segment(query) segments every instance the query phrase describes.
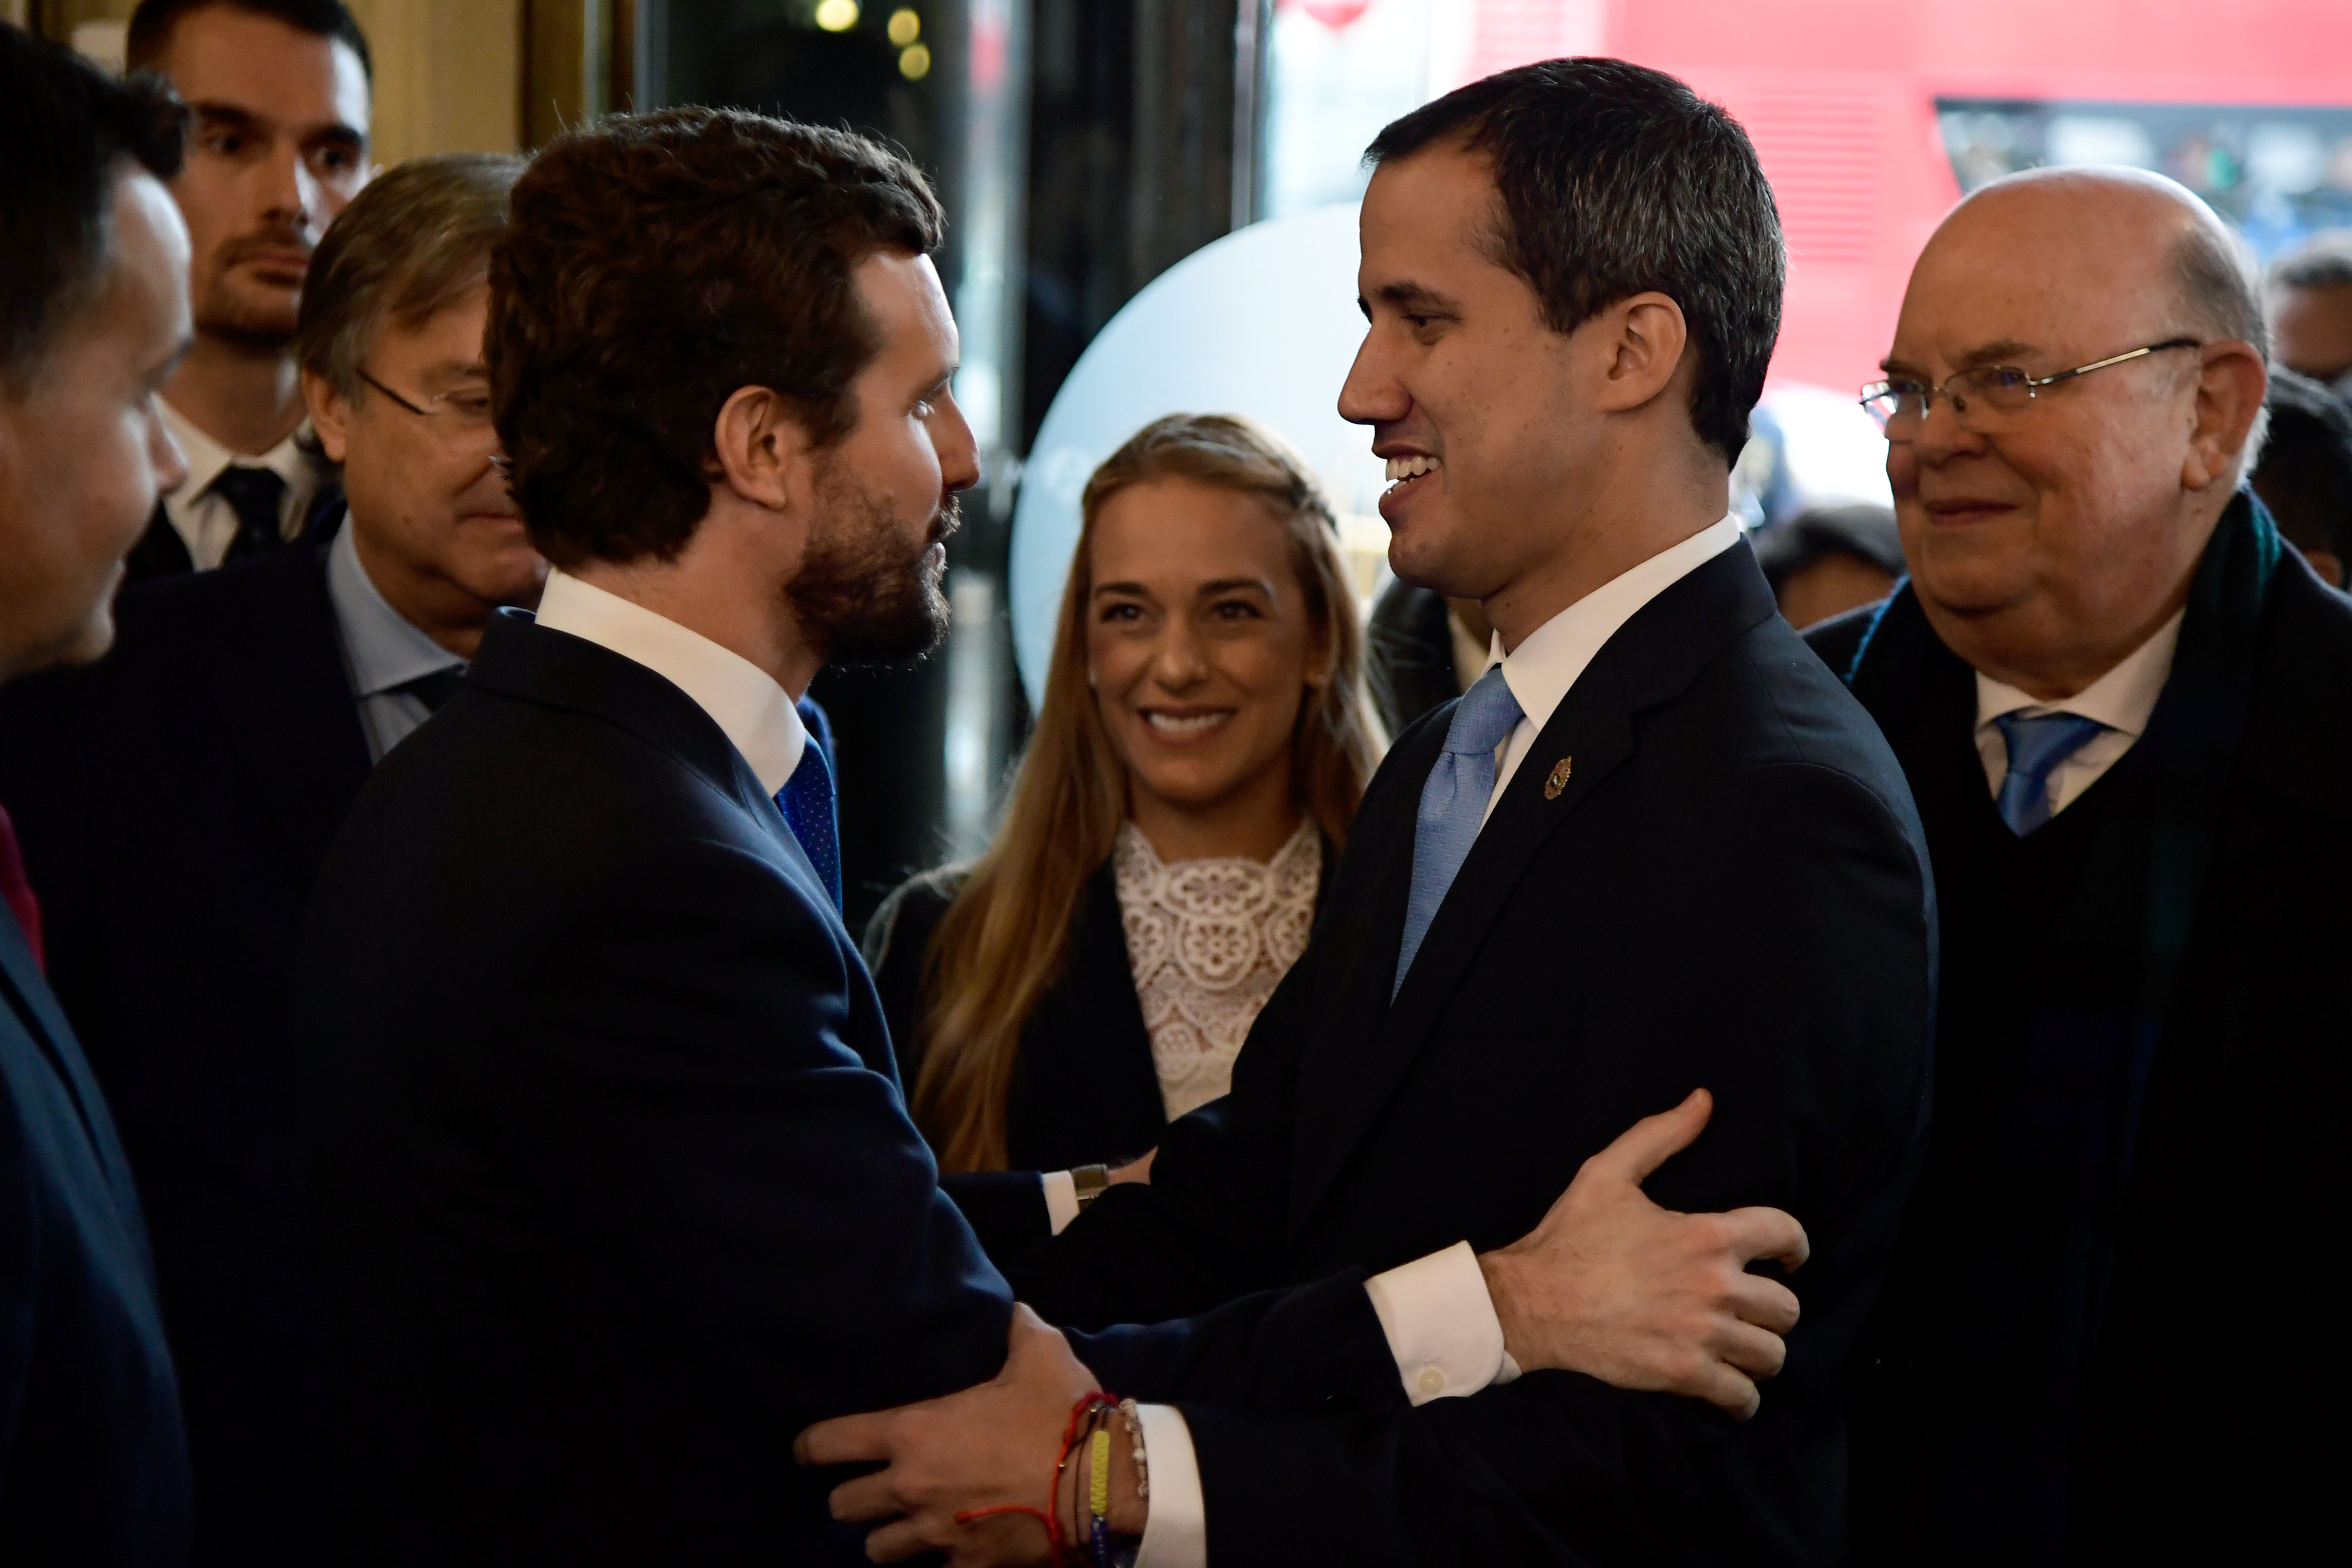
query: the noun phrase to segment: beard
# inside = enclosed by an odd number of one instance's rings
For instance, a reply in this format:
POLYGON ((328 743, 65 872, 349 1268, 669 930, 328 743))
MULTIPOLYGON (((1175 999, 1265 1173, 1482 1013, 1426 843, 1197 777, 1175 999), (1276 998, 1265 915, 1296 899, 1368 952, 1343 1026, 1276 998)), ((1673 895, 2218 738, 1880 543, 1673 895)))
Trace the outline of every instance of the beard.
POLYGON ((956 530, 960 514, 957 500, 949 497, 934 513, 921 541, 910 549, 889 506, 837 465, 818 481, 823 523, 811 536, 800 570, 783 590, 805 639, 828 664, 890 664, 916 659, 936 649, 949 625, 949 605, 940 588, 944 565, 931 565, 929 550, 956 530))

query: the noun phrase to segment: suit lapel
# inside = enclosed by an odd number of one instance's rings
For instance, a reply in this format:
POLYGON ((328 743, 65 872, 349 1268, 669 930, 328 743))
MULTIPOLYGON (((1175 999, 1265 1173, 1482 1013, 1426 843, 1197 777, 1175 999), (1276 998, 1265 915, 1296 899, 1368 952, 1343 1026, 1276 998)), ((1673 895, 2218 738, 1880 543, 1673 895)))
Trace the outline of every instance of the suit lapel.
MULTIPOLYGON (((1680 694, 1722 647, 1776 611, 1748 550, 1726 550, 1664 590, 1619 629, 1563 698, 1511 778, 1442 903, 1394 1000, 1370 1027, 1322 1029, 1302 1068, 1301 1124, 1291 1215, 1294 1229, 1305 1220, 1379 1116, 1433 1033, 1500 914, 1541 848, 1637 751, 1634 715, 1680 694)), ((1443 736, 1421 739, 1401 833, 1392 817, 1386 825, 1376 927, 1352 946, 1342 984, 1359 1005, 1367 987, 1385 994, 1399 951, 1421 781, 1434 763, 1443 736)))
POLYGON ((37 1050, 45 1057, 65 1088, 110 1185, 116 1188, 118 1197, 135 1202, 128 1175, 128 1165, 107 1111, 101 1091, 89 1072, 72 1030, 39 971, 13 914, 0 908, 0 991, 37 1050))

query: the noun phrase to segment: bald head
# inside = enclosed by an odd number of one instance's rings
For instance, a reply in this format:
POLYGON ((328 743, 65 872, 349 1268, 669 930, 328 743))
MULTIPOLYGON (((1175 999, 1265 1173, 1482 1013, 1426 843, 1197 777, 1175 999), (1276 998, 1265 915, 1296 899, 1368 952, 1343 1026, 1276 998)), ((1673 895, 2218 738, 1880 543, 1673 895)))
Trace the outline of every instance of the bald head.
POLYGON ((2252 453, 2265 381, 2266 338, 2258 284, 2237 240, 2200 199, 2171 180, 2137 171, 2064 169, 2027 172, 1982 187, 1947 216, 1915 267, 1887 365, 1890 379, 1940 387, 1960 372, 2011 366, 2036 384, 2031 402, 1998 415, 1981 401, 1962 414, 1943 397, 1889 445, 1889 470, 1912 577, 1940 635, 1982 672, 2042 696, 2077 691, 2153 635, 2185 601, 2191 573, 2252 453))

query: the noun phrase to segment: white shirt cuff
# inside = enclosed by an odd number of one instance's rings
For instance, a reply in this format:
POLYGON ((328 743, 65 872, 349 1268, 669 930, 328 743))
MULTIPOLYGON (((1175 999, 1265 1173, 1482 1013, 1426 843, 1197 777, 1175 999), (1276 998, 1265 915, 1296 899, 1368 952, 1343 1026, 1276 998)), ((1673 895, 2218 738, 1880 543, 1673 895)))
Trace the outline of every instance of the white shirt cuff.
POLYGON ((1065 1170, 1042 1173, 1041 1182, 1052 1235, 1058 1236, 1076 1216, 1079 1211, 1074 1179, 1070 1172, 1065 1170))
POLYGON ((1149 1510, 1134 1568, 1206 1568, 1205 1514, 1196 1455, 1183 1415, 1172 1405, 1138 1405, 1150 1483, 1149 1510))
POLYGON ((1411 1403, 1417 1406, 1435 1398, 1467 1395, 1518 1377, 1520 1370, 1505 1352, 1502 1329, 1475 1256, 1465 1241, 1368 1279, 1365 1289, 1386 1337, 1411 1403))

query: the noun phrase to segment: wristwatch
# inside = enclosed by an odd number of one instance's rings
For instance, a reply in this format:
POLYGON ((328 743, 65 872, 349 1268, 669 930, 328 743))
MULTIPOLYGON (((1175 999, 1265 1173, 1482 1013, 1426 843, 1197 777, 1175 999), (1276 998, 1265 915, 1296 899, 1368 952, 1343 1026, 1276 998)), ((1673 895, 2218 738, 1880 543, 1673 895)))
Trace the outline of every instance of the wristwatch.
POLYGON ((1097 1163, 1074 1167, 1069 1172, 1074 1186, 1077 1207, 1082 1212, 1105 1192, 1109 1184, 1108 1169, 1106 1165, 1097 1163))

